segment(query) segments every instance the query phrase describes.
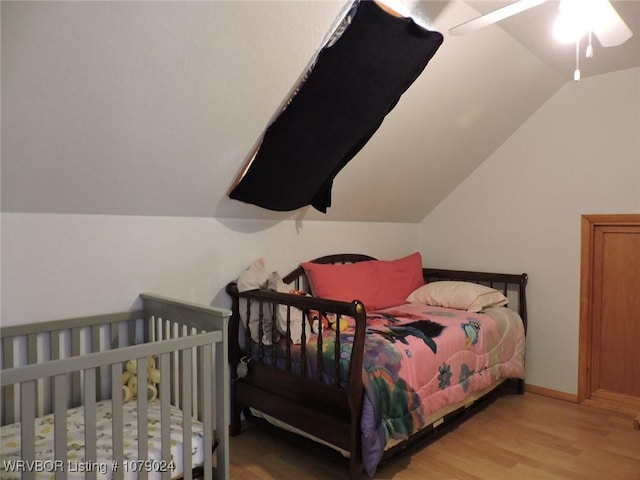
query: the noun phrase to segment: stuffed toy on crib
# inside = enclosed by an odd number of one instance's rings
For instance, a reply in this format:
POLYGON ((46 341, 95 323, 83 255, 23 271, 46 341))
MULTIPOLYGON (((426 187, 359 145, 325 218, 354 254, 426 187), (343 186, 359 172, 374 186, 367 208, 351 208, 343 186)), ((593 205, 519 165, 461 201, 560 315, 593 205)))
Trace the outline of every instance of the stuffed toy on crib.
MULTIPOLYGON (((125 403, 137 397, 138 393, 137 364, 137 359, 133 359, 126 362, 125 370, 122 375, 123 399, 125 403)), ((155 360, 150 356, 146 358, 147 368, 147 383, 146 388, 148 402, 156 399, 158 394, 157 387, 160 381, 160 372, 155 366, 155 360)))

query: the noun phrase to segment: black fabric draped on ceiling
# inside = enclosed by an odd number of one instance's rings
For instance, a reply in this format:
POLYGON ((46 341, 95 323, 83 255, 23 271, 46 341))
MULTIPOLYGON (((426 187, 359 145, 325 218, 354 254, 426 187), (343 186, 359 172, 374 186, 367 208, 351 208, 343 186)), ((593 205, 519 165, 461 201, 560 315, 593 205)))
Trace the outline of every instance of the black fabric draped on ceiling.
POLYGON ((443 41, 441 33, 424 29, 409 18, 398 17, 386 12, 373 1, 355 2, 340 25, 315 57, 313 65, 298 85, 285 107, 265 131, 258 147, 229 193, 230 198, 257 205, 270 210, 288 211, 309 205, 324 213, 331 204, 331 192, 333 180, 340 170, 359 152, 380 126, 387 114, 394 108, 401 96, 422 72, 443 41))

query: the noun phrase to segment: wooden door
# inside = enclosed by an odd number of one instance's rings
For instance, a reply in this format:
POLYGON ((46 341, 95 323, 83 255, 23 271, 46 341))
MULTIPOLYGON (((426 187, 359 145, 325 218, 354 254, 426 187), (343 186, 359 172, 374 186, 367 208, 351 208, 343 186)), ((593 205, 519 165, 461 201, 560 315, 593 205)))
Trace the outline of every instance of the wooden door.
POLYGON ((578 402, 586 401, 601 406, 631 413, 637 415, 640 411, 640 320, 640 215, 587 215, 582 217, 582 249, 579 386, 578 402))

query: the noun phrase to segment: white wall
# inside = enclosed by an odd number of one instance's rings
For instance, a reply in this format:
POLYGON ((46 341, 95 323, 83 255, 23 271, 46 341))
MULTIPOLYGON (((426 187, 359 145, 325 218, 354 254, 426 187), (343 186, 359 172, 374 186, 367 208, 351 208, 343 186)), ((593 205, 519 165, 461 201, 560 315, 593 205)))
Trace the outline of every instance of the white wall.
POLYGON ((571 394, 577 393, 580 254, 580 223, 582 214, 640 212, 640 69, 636 68, 569 83, 536 112, 521 128, 434 210, 423 221, 420 228, 420 243, 425 261, 430 265, 529 274, 528 302, 530 318, 527 347, 527 383, 571 394))
POLYGON ((365 253, 381 258, 392 259, 414 252, 418 243, 418 224, 291 221, 276 222, 240 220, 222 221, 210 218, 158 217, 3 213, 1 217, 2 229, 2 325, 8 325, 128 310, 135 305, 139 292, 151 292, 206 304, 212 303, 227 308, 231 305, 223 288, 255 259, 264 256, 270 269, 286 274, 301 262, 329 253, 365 253))
MULTIPOLYGON (((269 220, 289 220, 287 213, 272 212, 225 197, 255 143, 321 44, 338 13, 348 3, 343 0, 217 1, 85 1, 3 2, 0 19, 2 31, 2 207, 4 212, 243 218, 269 220)), ((304 214, 306 219, 338 221, 418 222, 522 123, 529 115, 561 85, 565 78, 500 29, 488 29, 482 35, 450 38, 388 116, 366 147, 341 171, 333 186, 332 206, 326 214, 310 210, 304 214), (467 140, 463 145, 456 140, 463 134, 467 140), (500 44, 500 54, 496 56, 494 44, 500 44)), ((461 2, 399 0, 422 14, 421 18, 437 20, 441 32, 478 12, 461 2)))

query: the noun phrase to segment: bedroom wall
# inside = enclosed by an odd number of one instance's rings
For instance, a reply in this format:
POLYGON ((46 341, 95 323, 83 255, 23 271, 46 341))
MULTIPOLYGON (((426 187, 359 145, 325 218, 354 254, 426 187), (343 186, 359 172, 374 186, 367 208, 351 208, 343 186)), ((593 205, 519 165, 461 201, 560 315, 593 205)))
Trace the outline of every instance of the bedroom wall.
POLYGON ((284 221, 219 220, 212 218, 3 213, 1 217, 2 229, 2 289, 1 324, 8 325, 127 310, 137 305, 137 295, 142 292, 151 292, 202 303, 230 307, 224 287, 257 258, 264 255, 270 269, 286 274, 304 260, 331 253, 360 252, 391 260, 417 250, 418 224, 284 221))
POLYGON ((237 220, 238 216, 216 214, 217 205, 264 126, 311 58, 344 2, 222 2, 4 2, 0 5, 2 30, 2 117, 1 316, 2 325, 130 309, 140 291, 151 291, 194 301, 226 305, 223 287, 259 256, 264 255, 272 268, 286 273, 301 261, 328 253, 357 251, 388 259, 416 251, 418 226, 393 217, 394 223, 351 223, 360 216, 341 221, 308 222, 308 210, 282 214, 255 209, 254 220, 237 220))
MULTIPOLYGON (((640 211, 638 69, 567 84, 421 223, 386 223, 294 220, 266 221, 215 218, 211 208, 220 189, 209 186, 223 177, 222 168, 234 171, 326 31, 340 2, 278 2, 282 10, 269 8, 268 20, 246 11, 262 8, 260 2, 195 2, 182 12, 179 2, 158 3, 151 16, 142 3, 9 2, 2 5, 4 179, 10 162, 27 181, 14 183, 5 198, 39 199, 37 208, 21 209, 4 203, 1 218, 1 323, 29 322, 131 308, 139 291, 152 291, 199 302, 224 304, 223 286, 259 255, 265 255, 273 269, 287 271, 301 260, 339 251, 355 251, 391 259, 420 249, 428 265, 529 271, 531 318, 528 382, 568 392, 575 391, 577 360, 577 308, 580 213, 640 211), (246 42, 239 51, 210 47, 234 43, 237 25, 227 19, 230 12, 237 21, 256 21, 255 38, 271 38, 272 42, 246 42), (7 139, 30 154, 10 157, 7 139), (111 59, 118 68, 106 76, 100 58, 111 59), (118 109, 128 110, 133 128, 119 121, 118 109), (114 154, 113 149, 111 130, 124 133, 114 154), (115 8, 109 15, 95 15, 90 9, 115 8), (273 55, 274 44, 286 47, 287 55, 273 55), (19 18, 29 20, 30 30, 16 28, 19 18), (70 177, 81 191, 74 196, 68 184, 70 177), (160 172, 161 182, 148 181, 151 172, 160 172), (283 34, 288 23, 300 34, 283 34), (262 72, 259 88, 255 88, 255 71, 262 72), (568 349, 555 339, 570 338, 568 349), (205 187, 194 188, 193 179, 200 179, 205 187), (143 93, 132 102, 130 91, 143 93)), ((532 100, 525 83, 539 83, 533 71, 542 66, 518 46, 509 44, 512 55, 495 57, 519 74, 497 83, 478 80, 484 72, 471 69, 473 82, 456 89, 454 102, 445 94, 437 115, 480 108, 461 93, 481 102, 483 110, 500 111, 499 117, 474 117, 482 142, 469 141, 464 150, 473 155, 494 149, 488 132, 500 125, 505 132, 517 124, 498 101, 521 107, 532 100), (495 97, 478 88, 498 85, 495 97), (527 70, 512 62, 513 56, 533 70, 527 70), (507 91, 521 95, 514 103, 507 91)), ((378 186, 386 199, 408 190, 415 202, 441 187, 442 182, 418 192, 404 188, 403 178, 385 159, 381 179, 396 181, 378 186)), ((445 139, 429 163, 442 162, 443 172, 461 179, 467 172, 457 161, 443 161, 453 142, 445 139)), ((377 209, 363 201, 348 220, 367 218, 377 209)), ((456 149, 465 144, 470 134, 462 129, 456 137, 456 149)), ((451 59, 444 70, 475 63, 451 59)), ((410 154, 418 168, 426 168, 423 156, 410 154)), ((412 122, 420 131, 413 136, 424 138, 424 122, 412 122)), ((404 212, 394 210, 393 217, 402 222, 404 212)), ((431 169, 422 178, 439 179, 431 169)), ((357 177, 356 190, 367 184, 357 177)), ((462 49, 475 59, 475 50, 462 49)))
POLYGON ((420 226, 420 247, 426 262, 431 265, 508 272, 527 272, 529 276, 528 303, 530 316, 527 361, 527 383, 570 394, 577 394, 580 258, 580 223, 582 214, 640 212, 640 69, 636 68, 569 83, 547 102, 451 194, 423 220, 420 226))
MULTIPOLYGON (((343 0, 221 1, 107 1, 3 2, 1 16, 2 112, 2 212, 245 218, 264 220, 293 220, 299 213, 273 212, 230 199, 225 195, 259 137, 320 45, 341 8, 349 3, 343 0)), ((385 120, 383 127, 339 175, 332 190, 333 204, 326 215, 308 208, 304 218, 325 221, 418 222, 518 127, 532 112, 567 80, 499 28, 475 38, 448 38, 446 44, 385 120), (414 172, 427 168, 429 183, 414 172)), ((478 12, 463 2, 395 0, 426 20, 435 19, 441 32, 478 12)))

